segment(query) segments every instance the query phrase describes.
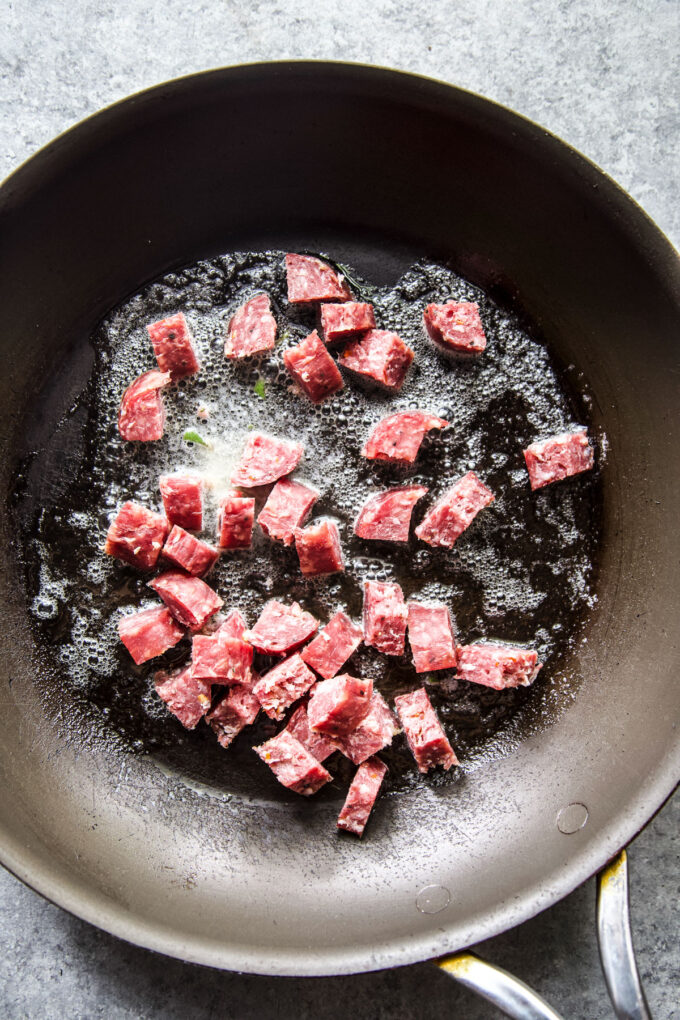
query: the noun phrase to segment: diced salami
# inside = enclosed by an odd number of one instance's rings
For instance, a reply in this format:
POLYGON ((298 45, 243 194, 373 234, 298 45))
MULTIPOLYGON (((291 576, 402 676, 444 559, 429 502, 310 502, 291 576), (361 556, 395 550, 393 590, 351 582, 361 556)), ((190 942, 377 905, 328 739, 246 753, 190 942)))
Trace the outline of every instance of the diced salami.
POLYGON ((155 690, 170 711, 186 729, 193 729, 210 708, 211 700, 211 684, 192 676, 190 666, 171 672, 157 672, 154 678, 155 690))
POLYGON ((283 352, 283 359, 287 369, 298 385, 314 403, 318 403, 343 388, 344 384, 342 377, 335 363, 315 330, 297 345, 283 352))
POLYGON ((263 654, 285 654, 298 648, 308 640, 317 629, 319 623, 311 614, 303 610, 297 602, 287 605, 276 600, 269 600, 253 628, 245 633, 244 638, 263 654))
POLYGON ((315 257, 290 253, 286 255, 286 264, 288 299, 291 304, 306 303, 317 301, 347 301, 352 296, 347 282, 330 265, 315 257))
POLYGON ((412 512, 416 502, 428 492, 427 486, 404 486, 390 489, 373 495, 363 504, 354 527, 355 534, 363 539, 396 542, 408 542, 412 512))
POLYGON ((174 526, 171 530, 162 551, 163 557, 170 562, 194 576, 202 576, 212 568, 218 559, 218 551, 209 544, 198 539, 179 526, 174 526))
POLYGON ((591 469, 594 464, 594 452, 589 443, 586 428, 574 432, 561 434, 533 444, 523 451, 532 490, 536 490, 546 485, 591 469))
POLYGON ((402 386, 415 353, 403 342, 397 334, 388 331, 374 329, 369 331, 360 339, 349 344, 343 351, 339 359, 341 366, 390 390, 399 390, 402 386))
POLYGON ((237 683, 219 700, 215 706, 206 716, 206 721, 214 731, 221 746, 227 749, 235 738, 245 727, 253 724, 260 710, 259 702, 250 689, 237 683))
POLYGON ((425 774, 430 768, 440 765, 446 770, 459 763, 424 688, 396 697, 395 705, 409 746, 420 772, 425 774))
POLYGON ((108 529, 105 546, 105 553, 141 569, 152 569, 157 562, 169 530, 169 525, 165 516, 128 500, 121 508, 108 529))
POLYGON ((141 664, 163 653, 180 641, 184 634, 183 628, 175 621, 167 608, 160 607, 140 611, 131 615, 124 616, 119 620, 118 627, 120 640, 126 647, 136 664, 141 664))
POLYGON ((246 621, 241 613, 237 608, 229 611, 226 617, 222 620, 218 629, 227 637, 237 638, 243 640, 247 627, 246 621))
POLYGON ((196 634, 192 641, 192 659, 191 670, 194 677, 217 683, 238 683, 248 687, 252 687, 252 678, 253 648, 246 642, 239 638, 230 636, 221 628, 213 634, 209 635, 196 634))
POLYGON ((321 304, 320 309, 320 318, 323 337, 326 344, 330 344, 343 340, 374 328, 376 324, 372 305, 368 303, 348 302, 338 304, 321 304))
POLYGON ((218 526, 219 530, 219 544, 220 548, 234 549, 250 547, 252 540, 252 533, 254 521, 255 503, 254 498, 241 496, 235 492, 221 499, 218 526))
POLYGON ((258 517, 258 523, 266 535, 273 539, 278 539, 288 546, 293 543, 295 529, 302 525, 318 496, 316 492, 291 479, 283 478, 274 485, 258 517))
POLYGON ((232 483, 238 487, 252 488, 272 483, 292 472, 300 462, 304 451, 302 444, 274 438, 260 433, 253 433, 248 439, 238 466, 231 478, 232 483))
POLYGON ((200 477, 188 474, 162 475, 158 481, 166 515, 172 525, 176 525, 188 531, 200 531, 203 526, 203 501, 202 497, 203 483, 200 477))
POLYGON ((177 571, 167 571, 148 583, 166 604, 172 614, 180 623, 194 631, 200 629, 204 624, 223 604, 223 600, 203 581, 197 577, 187 576, 177 571))
POLYGON ((304 529, 295 529, 295 539, 301 570, 304 575, 315 575, 328 574, 344 570, 344 563, 337 525, 333 521, 323 520, 304 529))
POLYGON ((542 666, 535 651, 526 649, 489 643, 457 646, 457 675, 462 679, 498 690, 520 686, 528 686, 533 682, 542 666))
POLYGON ((303 650, 301 654, 304 661, 325 679, 329 679, 337 674, 339 670, 359 646, 363 638, 363 631, 343 611, 338 611, 329 622, 303 650))
POLYGON ((162 438, 164 429, 165 413, 160 391, 170 383, 170 374, 152 370, 138 377, 125 391, 122 398, 118 421, 118 429, 123 439, 131 441, 154 441, 162 438))
POLYGON ((332 739, 322 734, 313 732, 310 727, 307 712, 307 703, 302 703, 292 714, 285 729, 305 746, 317 761, 322 762, 336 750, 336 745, 332 739))
POLYGON ((274 348, 277 329, 276 321, 271 312, 269 295, 263 293, 255 296, 238 309, 229 322, 225 344, 225 356, 230 359, 244 358, 274 348))
POLYGON ((450 668, 456 666, 456 645, 448 606, 440 605, 428 606, 411 601, 408 604, 408 628, 409 640, 416 672, 420 673, 450 668))
POLYGON ((451 423, 439 417, 417 410, 412 411, 399 412, 383 419, 374 427, 363 448, 362 455, 367 458, 406 463, 414 463, 424 436, 429 430, 446 428, 451 423))
POLYGON ((308 705, 308 718, 311 729, 334 737, 342 736, 354 730, 369 711, 373 690, 373 683, 371 679, 358 679, 346 673, 318 683, 312 691, 308 705))
POLYGON ((363 626, 365 643, 383 653, 393 655, 403 655, 404 651, 407 622, 407 609, 401 588, 397 583, 366 581, 364 585, 363 626))
POLYGON ((387 771, 387 766, 377 758, 370 758, 360 765, 350 787, 344 804, 337 821, 338 828, 362 837, 367 822, 387 771))
POLYGON ((479 313, 479 309, 477 303, 448 301, 444 305, 429 304, 424 311, 424 325, 430 337, 437 346, 449 353, 466 356, 478 354, 484 351, 486 346, 486 338, 479 313))
POLYGON ((415 531, 417 537, 432 546, 452 547, 456 541, 471 523, 480 511, 494 500, 494 495, 480 480, 474 472, 468 472, 445 493, 426 515, 415 531))
POLYGON ((278 781, 284 786, 301 795, 308 796, 315 793, 332 778, 328 772, 295 737, 284 729, 281 733, 254 749, 259 756, 272 770, 278 781))
POLYGON ((169 373, 173 382, 198 372, 200 367, 194 348, 192 335, 183 312, 148 325, 147 328, 160 371, 169 373))
POLYGON ((357 766, 368 758, 391 744, 393 738, 400 730, 393 713, 379 692, 374 691, 367 713, 354 730, 345 735, 334 738, 335 745, 339 751, 357 766))
POLYGON ((299 654, 294 654, 261 676, 253 688, 253 692, 258 699, 264 711, 270 718, 278 720, 282 719, 286 709, 303 696, 315 682, 316 678, 306 665, 299 654))

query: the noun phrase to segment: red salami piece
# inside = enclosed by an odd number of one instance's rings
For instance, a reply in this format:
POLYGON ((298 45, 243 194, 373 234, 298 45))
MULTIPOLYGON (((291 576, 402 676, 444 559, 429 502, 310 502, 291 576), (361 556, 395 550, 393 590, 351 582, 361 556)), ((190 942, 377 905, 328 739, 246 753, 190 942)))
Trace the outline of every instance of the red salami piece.
POLYGON ((172 614, 180 623, 194 631, 200 629, 204 624, 223 604, 223 600, 204 582, 200 578, 187 576, 177 571, 167 571, 148 583, 166 604, 172 614))
POLYGON ((312 731, 308 720, 306 703, 303 703, 292 713, 285 730, 297 739, 305 746, 317 761, 322 762, 336 750, 336 746, 332 739, 312 731))
POLYGON ((108 530, 104 549, 106 554, 128 563, 141 569, 152 569, 156 564, 168 533, 169 527, 167 519, 162 515, 133 502, 129 501, 122 506, 108 530))
POLYGON ((542 666, 535 651, 491 643, 457 646, 457 675, 462 679, 498 690, 513 687, 530 685, 536 677, 542 666))
POLYGON ((295 737, 285 729, 276 736, 254 749, 259 756, 272 770, 278 781, 284 786, 301 795, 308 796, 313 794, 332 778, 327 771, 295 737))
POLYGON ((254 521, 255 498, 241 496, 235 492, 221 499, 219 515, 219 547, 232 549, 250 547, 252 540, 252 533, 254 521))
POLYGON ((271 719, 282 720, 286 709, 305 694, 315 682, 315 676, 306 666, 299 654, 294 654, 263 675, 253 687, 253 692, 258 699, 264 711, 271 719))
POLYGON ((468 472, 446 492, 432 508, 415 531, 417 537, 432 546, 452 547, 456 541, 481 510, 494 500, 494 495, 480 480, 474 472, 468 472))
POLYGON ((401 587, 395 583, 386 583, 371 581, 365 581, 364 586, 363 625, 365 643, 383 653, 393 655, 403 655, 407 622, 407 610, 401 587))
POLYGON ((315 575, 328 574, 344 570, 344 564, 337 525, 333 521, 323 520, 317 524, 303 529, 295 529, 295 539, 301 570, 304 575, 315 575))
POLYGON ((412 601, 408 602, 408 626, 409 640, 416 672, 421 673, 454 667, 456 663, 456 653, 455 640, 449 610, 445 605, 427 606, 412 601))
POLYGON ((243 640, 247 627, 246 622, 239 610, 235 609, 230 611, 221 623, 218 629, 225 637, 237 638, 243 640))
POLYGON ((251 488, 272 483, 292 472, 301 460, 304 450, 302 444, 274 438, 260 433, 253 433, 248 439, 238 466, 231 478, 232 483, 238 487, 251 488))
POLYGON ((208 544, 198 539, 179 526, 174 526, 171 530, 162 552, 164 558, 194 576, 202 576, 213 567, 218 558, 218 551, 208 544))
POLYGON ((170 374, 152 370, 138 377, 125 391, 122 398, 118 421, 118 429, 123 439, 133 441, 154 441, 162 438, 164 429, 165 413, 160 391, 170 383, 170 374))
POLYGON ((327 345, 369 330, 375 327, 375 320, 373 306, 368 303, 348 302, 340 304, 324 304, 320 306, 320 315, 322 334, 327 345))
POLYGON ((424 314, 424 325, 430 337, 437 346, 449 353, 460 355, 474 355, 483 352, 486 346, 486 339, 477 303, 449 301, 441 305, 431 304, 426 307, 424 314))
POLYGON ((277 482, 272 489, 258 518, 258 522, 264 533, 271 538, 281 540, 286 546, 293 543, 295 530, 302 525, 308 514, 311 507, 318 498, 318 493, 295 481, 285 478, 277 482))
POLYGON ((214 731, 221 746, 227 749, 237 735, 247 726, 253 724, 260 710, 260 703, 248 688, 238 684, 233 686, 206 716, 206 721, 214 731))
POLYGON ((343 388, 344 384, 342 377, 335 363, 315 330, 296 346, 284 351, 283 359, 287 369, 297 384, 314 403, 318 403, 343 388))
POLYGON ((349 344, 343 351, 339 360, 343 367, 390 390, 399 390, 402 386, 415 353, 403 342, 397 334, 387 331, 374 329, 367 332, 361 339, 349 344))
POLYGON ((391 744, 394 736, 399 730, 395 717, 380 693, 374 691, 367 714, 352 732, 334 739, 336 748, 357 766, 368 758, 391 744))
POLYGON ((154 681, 156 692, 165 703, 169 710, 180 722, 186 729, 193 729, 210 708, 211 700, 211 684, 192 678, 190 666, 182 669, 170 672, 159 672, 155 674, 154 681))
POLYGON ((382 419, 373 429, 362 451, 362 455, 369 459, 375 459, 407 463, 414 462, 425 434, 432 429, 442 429, 449 425, 448 421, 425 412, 415 411, 400 412, 382 419))
POLYGON ((351 299, 351 292, 344 278, 335 272, 330 265, 315 257, 296 254, 286 254, 286 264, 288 299, 291 304, 306 303, 316 301, 345 301, 351 299))
POLYGON ((586 428, 570 433, 564 433, 530 445, 524 452, 525 459, 532 490, 536 490, 546 485, 591 469, 594 464, 594 453, 589 443, 586 428))
POLYGON ((387 766, 377 758, 371 758, 360 765, 350 787, 344 804, 337 821, 338 828, 361 837, 387 771, 387 766))
POLYGON ((355 534, 364 539, 397 542, 408 542, 411 518, 415 503, 429 491, 425 486, 405 486, 387 490, 369 497, 361 509, 354 527, 355 534))
POLYGON ((298 648, 308 640, 317 629, 319 622, 309 613, 304 611, 297 602, 286 605, 276 600, 270 600, 265 606, 254 627, 245 633, 244 638, 263 654, 285 654, 298 648))
POLYGON ((192 641, 192 659, 191 670, 194 677, 217 683, 238 683, 248 687, 252 686, 253 647, 239 638, 230 636, 221 629, 211 635, 196 634, 192 641))
POLYGON ((355 729, 368 712, 373 692, 373 683, 371 679, 359 679, 347 674, 342 674, 317 684, 312 691, 308 705, 308 718, 311 729, 334 737, 345 735, 355 729))
POLYGON ((193 336, 182 312, 175 315, 148 325, 147 328, 160 371, 169 373, 173 382, 198 372, 200 368, 193 346, 193 336))
POLYGON ((347 660, 357 649, 363 638, 363 631, 344 612, 339 611, 308 645, 303 650, 301 654, 304 661, 325 679, 335 676, 347 660))
POLYGON ((446 770, 459 763, 424 688, 395 698, 395 705, 409 746, 420 772, 425 774, 430 768, 440 765, 446 770))
POLYGON ((274 348, 277 329, 276 321, 271 312, 269 295, 263 293, 255 296, 238 309, 229 322, 225 344, 225 356, 230 359, 237 359, 253 355, 274 348))
POLYGON ((118 627, 120 640, 126 647, 136 664, 140 664, 162 654, 180 641, 184 634, 184 630, 173 618, 167 608, 160 607, 145 610, 129 615, 124 616, 119 620, 118 627))
POLYGON ((203 504, 202 497, 203 483, 199 476, 183 474, 162 475, 159 480, 159 486, 167 518, 172 525, 176 525, 188 531, 200 531, 203 526, 203 504))

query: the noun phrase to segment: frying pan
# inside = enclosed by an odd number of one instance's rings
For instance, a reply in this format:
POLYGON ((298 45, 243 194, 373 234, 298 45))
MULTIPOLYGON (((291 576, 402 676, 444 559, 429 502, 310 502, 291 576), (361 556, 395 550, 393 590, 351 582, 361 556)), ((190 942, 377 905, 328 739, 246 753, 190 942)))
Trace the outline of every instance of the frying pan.
POLYGON ((673 517, 680 493, 678 468, 680 275, 672 247, 638 207, 593 165, 537 126, 481 98, 430 80, 369 67, 301 62, 237 67, 182 79, 137 95, 89 119, 49 145, 14 174, 0 189, 0 295, 3 369, 0 474, 5 505, 1 528, 0 857, 7 868, 57 904, 125 939, 181 958, 230 969, 272 974, 341 974, 405 964, 478 942, 535 915, 592 875, 644 825, 677 783, 679 540, 673 517), (604 518, 595 609, 564 668, 573 692, 561 712, 547 712, 508 755, 459 782, 386 799, 364 844, 334 837, 335 806, 237 794, 212 799, 141 757, 69 727, 41 692, 49 667, 30 628, 17 535, 8 506, 36 443, 47 440, 72 407, 92 368, 88 337, 104 313, 163 271, 216 252, 261 247, 333 250, 378 277, 424 253, 438 257, 517 312, 548 340, 556 360, 581 372, 593 396, 591 425, 609 438, 602 470, 604 518))

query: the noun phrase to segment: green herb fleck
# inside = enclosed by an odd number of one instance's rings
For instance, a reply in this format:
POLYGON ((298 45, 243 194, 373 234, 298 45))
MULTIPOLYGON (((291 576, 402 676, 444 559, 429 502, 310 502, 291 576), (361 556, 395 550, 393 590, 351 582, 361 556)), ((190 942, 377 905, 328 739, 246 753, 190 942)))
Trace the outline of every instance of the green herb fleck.
POLYGON ((260 399, 264 400, 266 395, 265 380, 259 377, 254 386, 254 392, 260 399))
POLYGON ((429 684, 437 685, 441 683, 441 681, 438 677, 431 673, 425 677, 425 682, 429 684))
POLYGON ((212 449, 212 443, 205 439, 196 431, 191 429, 185 431, 182 437, 185 442, 202 446, 208 449, 212 449))

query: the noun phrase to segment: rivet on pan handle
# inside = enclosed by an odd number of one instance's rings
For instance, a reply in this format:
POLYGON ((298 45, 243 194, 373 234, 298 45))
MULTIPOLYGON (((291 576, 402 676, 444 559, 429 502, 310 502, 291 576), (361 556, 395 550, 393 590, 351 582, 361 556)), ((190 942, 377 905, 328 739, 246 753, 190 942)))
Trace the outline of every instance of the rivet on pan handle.
POLYGON ((486 962, 470 952, 462 952, 433 962, 460 983, 480 995, 514 1020, 563 1020, 539 995, 530 989, 527 985, 504 970, 486 962))
POLYGON ((600 957, 609 993, 618 1020, 651 1020, 651 1015, 645 998, 635 960, 630 925, 627 856, 623 849, 619 854, 598 876, 597 928, 600 957))

